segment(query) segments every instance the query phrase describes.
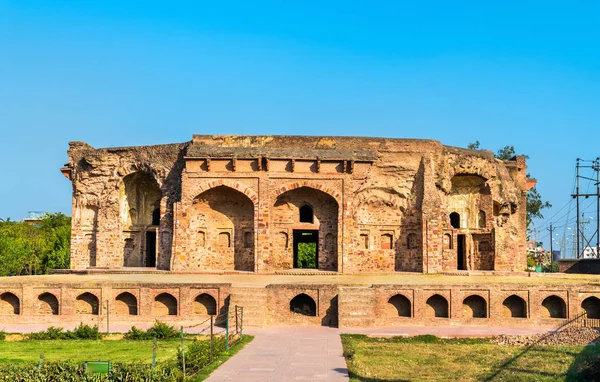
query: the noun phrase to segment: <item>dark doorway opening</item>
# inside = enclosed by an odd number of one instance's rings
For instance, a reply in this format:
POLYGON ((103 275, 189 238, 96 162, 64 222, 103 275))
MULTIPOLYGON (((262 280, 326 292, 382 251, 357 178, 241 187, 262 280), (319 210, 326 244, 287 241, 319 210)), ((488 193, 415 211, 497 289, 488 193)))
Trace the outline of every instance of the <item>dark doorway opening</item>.
POLYGON ((466 270, 466 264, 465 260, 466 250, 466 244, 465 235, 461 234, 457 235, 457 269, 460 270, 466 270))
POLYGON ((293 232, 294 248, 294 268, 313 269, 318 269, 318 230, 294 230, 293 232))
POLYGON ((145 267, 156 267, 156 231, 146 231, 146 256, 145 267))

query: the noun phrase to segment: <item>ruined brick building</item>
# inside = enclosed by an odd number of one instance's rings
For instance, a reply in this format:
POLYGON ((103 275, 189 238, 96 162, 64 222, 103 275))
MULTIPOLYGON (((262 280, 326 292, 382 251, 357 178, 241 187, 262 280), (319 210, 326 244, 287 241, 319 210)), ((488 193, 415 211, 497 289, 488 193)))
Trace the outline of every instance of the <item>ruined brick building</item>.
POLYGON ((96 324, 149 325, 156 319, 197 328, 209 315, 221 317, 244 308, 244 327, 297 324, 360 327, 399 325, 452 325, 557 326, 575 318, 600 319, 600 287, 594 279, 526 273, 526 190, 535 183, 526 177, 525 159, 519 156, 507 161, 496 160, 491 152, 446 147, 437 141, 348 137, 194 136, 191 142, 157 146, 95 149, 83 142, 70 143, 69 163, 61 170, 73 183, 72 242, 71 269, 53 275, 0 278, 0 320, 13 324, 76 325, 80 322, 96 324), (418 274, 447 272, 444 277, 418 274))
POLYGON ((486 270, 521 271, 525 269, 526 201, 527 184, 525 158, 518 156, 508 161, 496 160, 491 152, 450 147, 433 140, 394 139, 346 137, 255 136, 211 136, 195 135, 190 143, 96 149, 83 142, 71 142, 69 152, 69 163, 61 170, 73 183, 71 269, 141 267, 183 272, 239 271, 261 273, 273 273, 307 266, 299 261, 298 248, 304 243, 313 244, 315 260, 308 267, 340 273, 361 273, 406 271, 429 273, 458 270, 486 270))

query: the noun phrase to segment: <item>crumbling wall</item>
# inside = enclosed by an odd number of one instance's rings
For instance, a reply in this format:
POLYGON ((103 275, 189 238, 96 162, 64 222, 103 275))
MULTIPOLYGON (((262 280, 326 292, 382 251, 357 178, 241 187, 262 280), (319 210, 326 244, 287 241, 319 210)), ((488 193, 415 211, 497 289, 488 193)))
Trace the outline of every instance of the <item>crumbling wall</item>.
POLYGON ((494 158, 492 152, 446 147, 435 141, 421 140, 343 137, 302 137, 194 136, 191 143, 96 150, 82 142, 71 143, 68 166, 63 171, 73 182, 72 268, 148 266, 147 253, 156 246, 156 268, 183 271, 218 271, 231 270, 265 272, 282 271, 293 267, 293 231, 299 229, 319 230, 319 269, 350 273, 409 271, 431 273, 458 269, 458 251, 463 251, 462 268, 468 270, 521 270, 525 268, 526 165, 522 156, 506 162, 494 158), (315 221, 309 224, 298 220, 299 210, 305 202, 314 210, 315 221), (450 222, 452 212, 460 215, 462 224, 455 229, 450 222), (158 206, 160 218, 155 221, 153 213, 158 206))
MULTIPOLYGON (((71 142, 69 152, 69 161, 66 174, 73 183, 71 263, 71 269, 85 269, 91 266, 106 267, 121 267, 125 265, 124 255, 130 251, 139 253, 143 246, 142 240, 138 237, 145 229, 149 214, 144 212, 140 222, 138 208, 130 206, 128 198, 134 199, 143 198, 139 191, 147 191, 146 183, 148 178, 156 182, 162 195, 159 199, 160 217, 160 224, 157 228, 157 268, 168 269, 171 255, 171 235, 173 227, 172 212, 173 203, 180 198, 180 175, 183 164, 183 149, 187 144, 180 144, 102 149, 95 149, 83 142, 71 142), (130 174, 141 174, 131 176, 145 178, 136 188, 136 182, 127 185, 123 180, 130 174), (135 222, 131 220, 131 212, 136 213, 135 222), (129 232, 133 225, 135 230, 129 232)), ((133 265, 140 265, 140 259, 136 259, 133 265)), ((158 192, 150 191, 156 196, 158 192)), ((153 207, 156 201, 151 201, 153 207)))

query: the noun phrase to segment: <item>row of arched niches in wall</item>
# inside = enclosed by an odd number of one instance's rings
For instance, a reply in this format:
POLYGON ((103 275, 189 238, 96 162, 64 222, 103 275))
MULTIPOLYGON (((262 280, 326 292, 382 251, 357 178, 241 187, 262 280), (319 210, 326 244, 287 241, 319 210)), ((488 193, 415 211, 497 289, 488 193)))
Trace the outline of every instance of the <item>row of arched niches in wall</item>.
MULTIPOLYGON (((128 292, 122 292, 111 303, 110 309, 112 314, 131 316, 137 316, 139 313, 139 306, 138 299, 132 294, 128 292)), ((152 308, 152 315, 159 316, 174 315, 178 315, 178 302, 176 298, 169 293, 160 293, 154 297, 152 308)), ((34 306, 34 314, 41 315, 59 315, 61 310, 60 302, 56 296, 49 292, 45 292, 37 296, 37 300, 34 306)), ((77 296, 75 300, 75 314, 88 315, 99 315, 101 307, 100 302, 97 296, 89 292, 85 292, 77 296)), ((193 305, 193 313, 199 315, 213 315, 217 314, 217 302, 215 298, 209 294, 205 293, 201 293, 194 298, 193 305)), ((0 315, 19 315, 21 312, 21 306, 19 298, 15 294, 8 292, 0 294, 0 315)))
MULTIPOLYGON (((489 318, 488 302, 482 297, 478 295, 470 295, 463 299, 463 318, 489 318)), ((541 316, 538 318, 550 318, 567 319, 567 305, 563 298, 555 295, 552 295, 545 298, 541 304, 541 316)), ((512 295, 504 299, 502 306, 502 318, 528 318, 528 312, 526 300, 516 295, 512 295)), ((449 318, 449 303, 447 299, 439 294, 435 294, 427 299, 424 312, 424 316, 430 318, 449 318)), ((389 298, 386 312, 389 317, 412 317, 412 308, 410 300, 405 296, 401 294, 397 294, 389 298)), ((600 301, 597 297, 591 296, 583 300, 581 304, 581 313, 586 312, 587 318, 596 319, 600 318, 600 301)))
MULTIPOLYGON (((545 298, 541 304, 541 318, 550 318, 567 319, 567 309, 566 302, 560 296, 552 295, 545 298)), ((478 295, 470 295, 463 300, 463 318, 488 318, 488 303, 484 298, 478 295)), ((168 293, 160 293, 153 298, 152 316, 178 315, 178 301, 174 296, 168 293)), ((511 295, 502 302, 502 317, 513 318, 528 318, 527 304, 524 299, 516 295, 511 295)), ((137 298, 129 292, 123 292, 116 297, 113 303, 114 313, 118 315, 127 315, 134 316, 138 315, 139 307, 137 298)), ((438 293, 427 299, 424 313, 425 317, 438 318, 449 318, 449 301, 438 293)), ((75 298, 75 314, 98 315, 100 310, 100 301, 93 293, 85 292, 75 298)), ((410 300, 402 294, 397 294, 388 299, 387 316, 412 317, 413 310, 410 300)), ((35 307, 35 314, 44 315, 58 315, 60 311, 60 303, 56 296, 48 291, 38 295, 35 307)), ((314 299, 302 292, 290 300, 289 309, 293 313, 309 316, 315 316, 317 311, 314 299)), ((193 313, 200 315, 217 315, 217 303, 214 297, 206 293, 201 293, 194 298, 193 305, 193 313)), ((20 299, 14 293, 7 292, 0 294, 0 315, 18 315, 21 311, 20 299)), ((581 312, 587 313, 587 318, 596 319, 600 318, 600 299, 592 295, 581 302, 581 312)))

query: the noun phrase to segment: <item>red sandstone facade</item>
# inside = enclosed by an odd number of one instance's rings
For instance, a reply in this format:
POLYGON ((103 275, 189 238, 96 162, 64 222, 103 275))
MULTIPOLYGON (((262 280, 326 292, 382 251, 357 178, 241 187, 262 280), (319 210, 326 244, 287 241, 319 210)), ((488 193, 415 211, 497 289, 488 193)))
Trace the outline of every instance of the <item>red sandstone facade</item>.
POLYGON ((206 272, 235 271, 270 273, 295 269, 297 246, 308 234, 318 248, 316 269, 341 273, 363 273, 404 271, 430 273, 458 270, 488 270, 521 271, 526 267, 525 242, 526 167, 524 156, 501 162, 490 152, 447 147, 436 141, 420 140, 340 137, 248 136, 196 136, 188 143, 166 145, 97 149, 79 141, 70 144, 68 165, 61 170, 73 183, 72 269, 142 267, 179 272, 206 272))

